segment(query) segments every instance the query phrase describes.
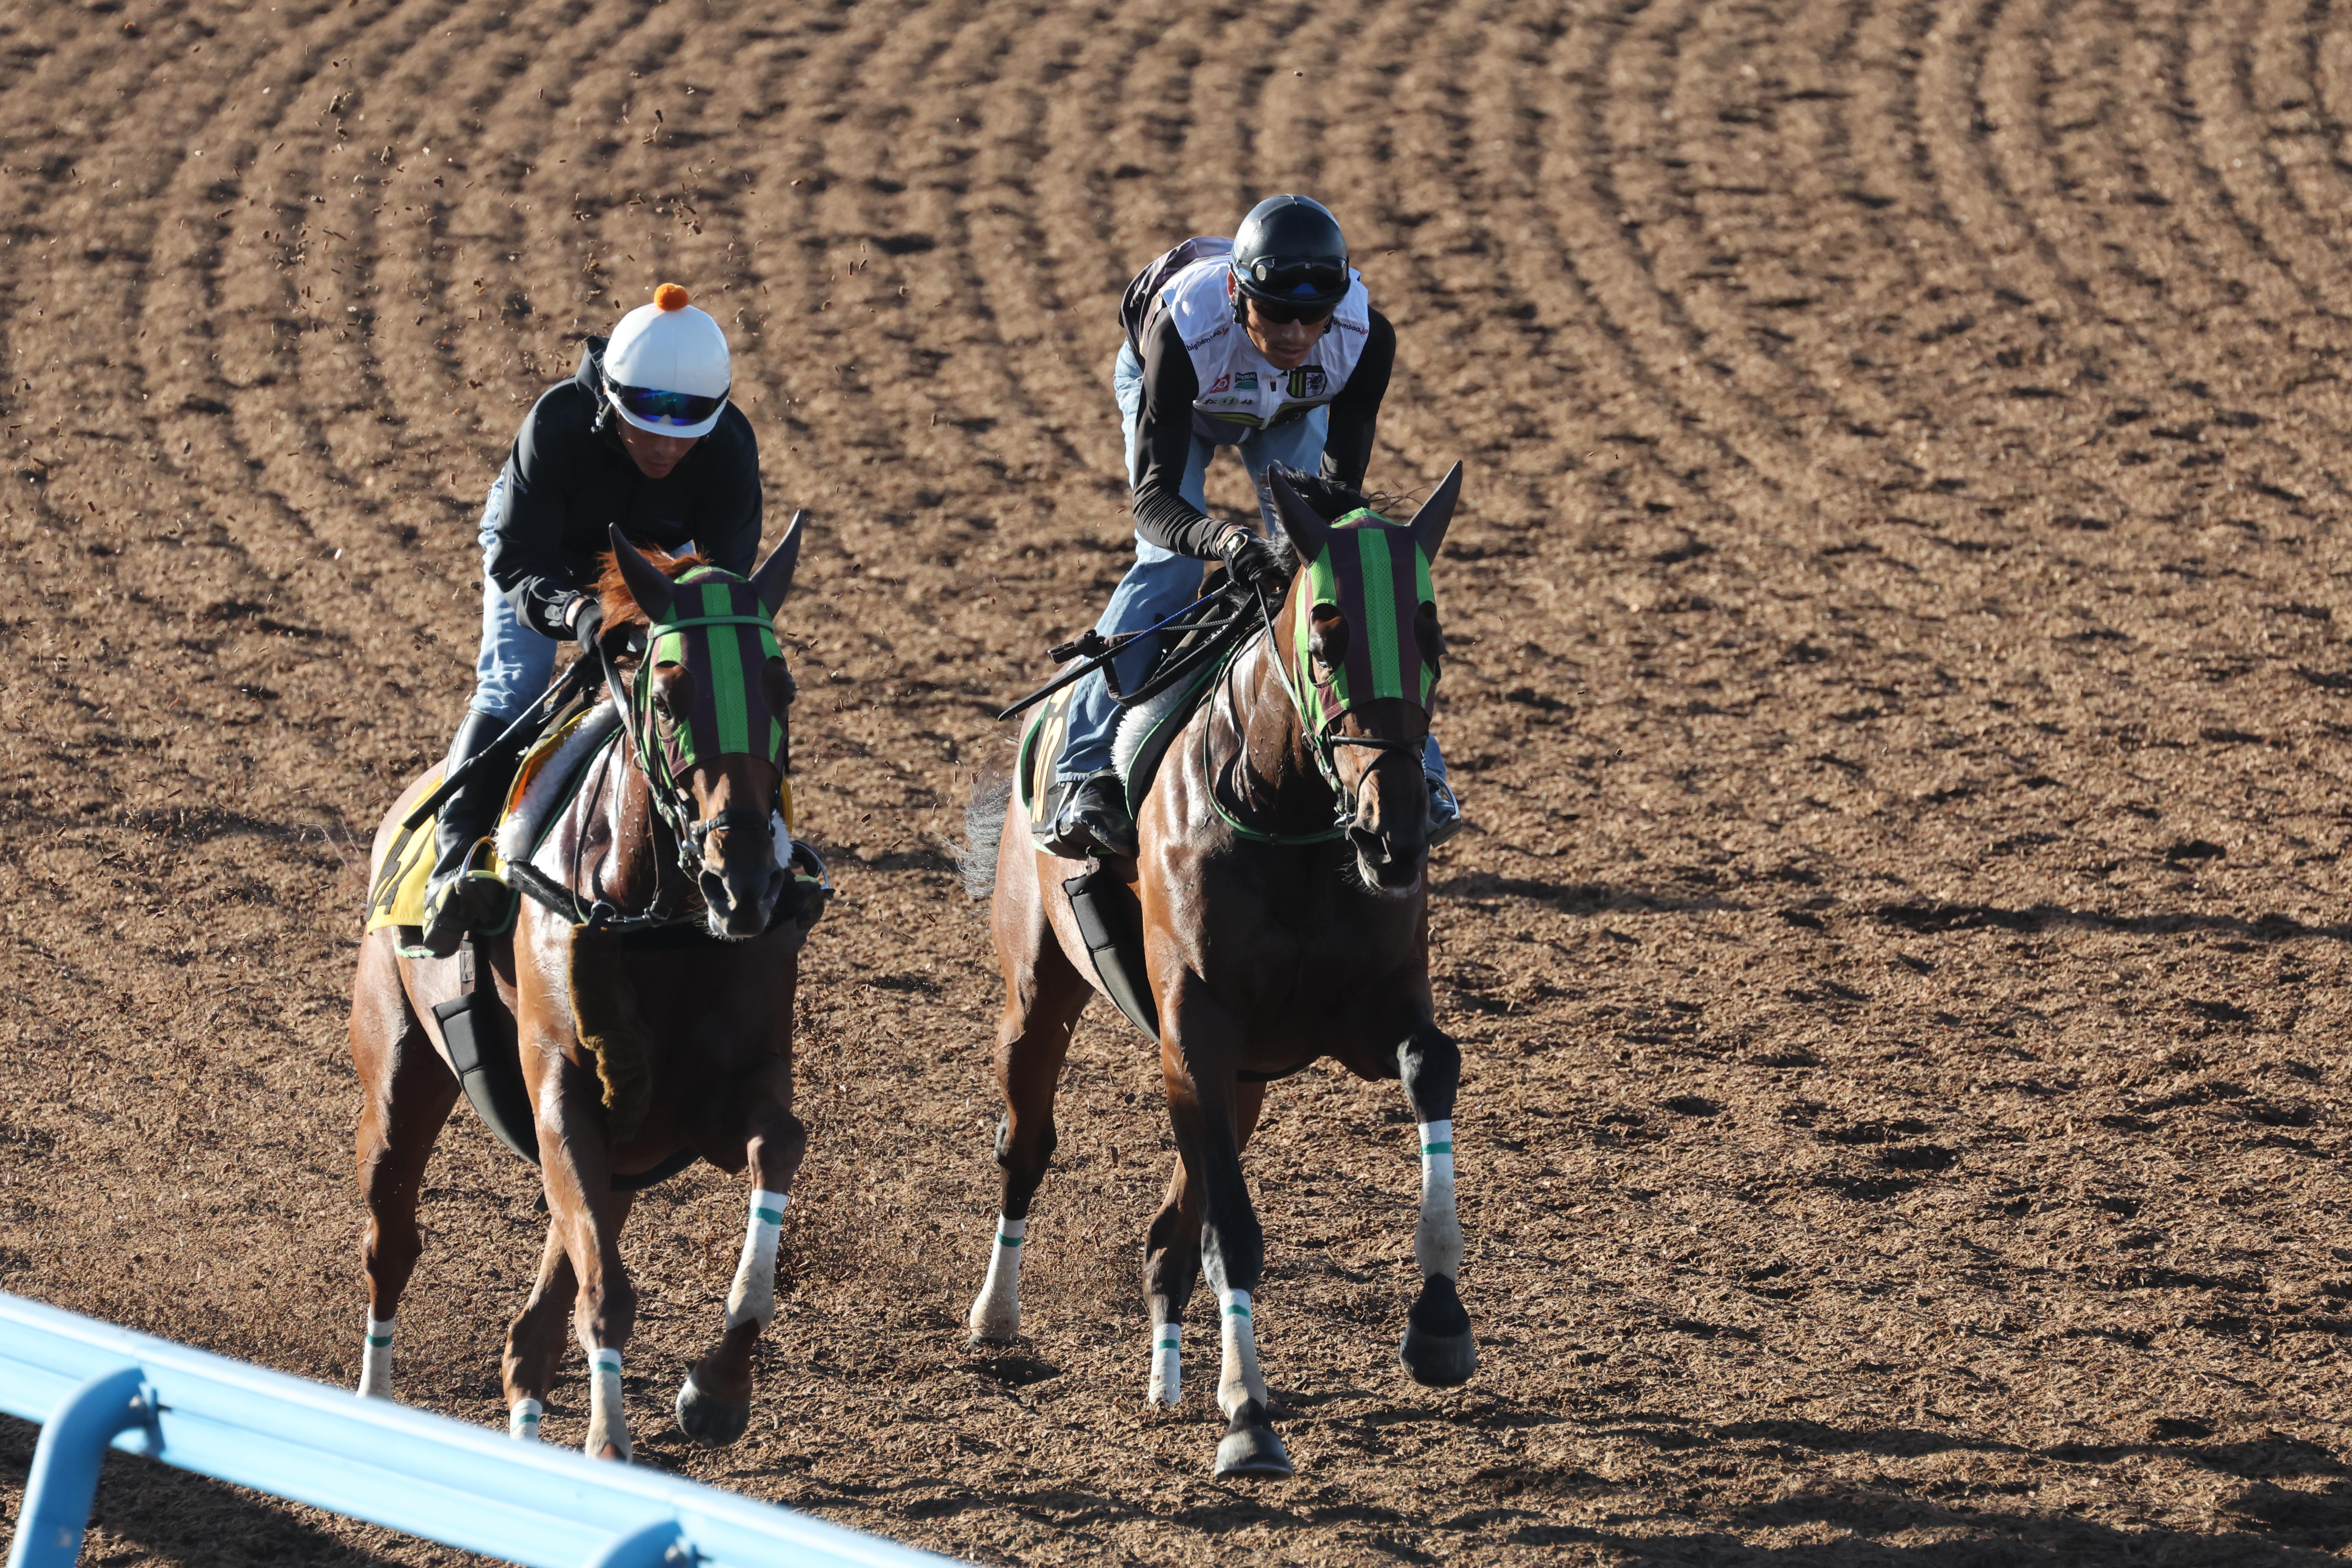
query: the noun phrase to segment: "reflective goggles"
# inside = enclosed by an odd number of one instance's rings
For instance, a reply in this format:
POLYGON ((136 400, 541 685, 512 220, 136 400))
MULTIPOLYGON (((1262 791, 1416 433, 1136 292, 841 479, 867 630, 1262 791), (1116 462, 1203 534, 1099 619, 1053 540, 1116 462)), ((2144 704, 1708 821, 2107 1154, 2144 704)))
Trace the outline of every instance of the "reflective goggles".
POLYGON ((726 403, 728 395, 704 396, 618 384, 607 379, 605 383, 607 393, 616 405, 634 417, 653 424, 667 424, 681 427, 696 426, 710 419, 726 403))
POLYGON ((1344 293, 1349 280, 1345 260, 1326 258, 1296 259, 1262 258, 1249 264, 1247 270, 1255 298, 1291 296, 1304 300, 1319 301, 1344 293))

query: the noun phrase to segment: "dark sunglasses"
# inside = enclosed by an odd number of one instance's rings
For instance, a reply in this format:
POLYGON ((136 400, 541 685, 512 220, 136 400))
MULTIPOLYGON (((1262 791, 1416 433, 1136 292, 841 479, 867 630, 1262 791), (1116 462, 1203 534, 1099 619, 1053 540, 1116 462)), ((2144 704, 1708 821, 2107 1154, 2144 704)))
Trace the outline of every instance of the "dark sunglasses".
POLYGON ((1269 324, 1319 324, 1329 317, 1333 308, 1328 305, 1300 306, 1271 305, 1263 300, 1252 300, 1251 304, 1257 320, 1269 324))
POLYGON ((653 423, 667 423, 683 427, 698 425, 710 418, 726 402, 726 394, 711 397, 624 385, 606 381, 608 392, 619 406, 635 417, 653 423))

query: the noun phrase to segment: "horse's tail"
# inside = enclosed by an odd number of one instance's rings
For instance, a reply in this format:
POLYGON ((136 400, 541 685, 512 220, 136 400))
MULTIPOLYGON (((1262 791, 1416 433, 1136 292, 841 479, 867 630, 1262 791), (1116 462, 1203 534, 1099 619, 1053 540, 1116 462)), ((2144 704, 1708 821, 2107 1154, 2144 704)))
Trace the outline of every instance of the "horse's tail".
POLYGON ((968 897, 975 900, 989 900, 995 887, 1001 837, 1013 792, 1013 779, 1010 765, 1001 758, 983 765, 975 777, 965 810, 966 842, 953 847, 953 856, 968 897))

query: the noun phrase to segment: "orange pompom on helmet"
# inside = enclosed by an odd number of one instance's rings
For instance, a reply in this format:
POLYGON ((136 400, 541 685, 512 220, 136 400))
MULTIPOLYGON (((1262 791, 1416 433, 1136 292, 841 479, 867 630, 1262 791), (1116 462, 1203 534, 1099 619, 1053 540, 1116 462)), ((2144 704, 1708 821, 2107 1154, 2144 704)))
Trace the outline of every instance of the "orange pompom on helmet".
POLYGON ((652 434, 680 437, 701 437, 715 426, 731 384, 731 358, 722 328, 709 314, 691 305, 687 289, 666 281, 656 289, 653 302, 632 310, 617 324, 604 353, 602 363, 606 394, 615 412, 631 426, 652 434))

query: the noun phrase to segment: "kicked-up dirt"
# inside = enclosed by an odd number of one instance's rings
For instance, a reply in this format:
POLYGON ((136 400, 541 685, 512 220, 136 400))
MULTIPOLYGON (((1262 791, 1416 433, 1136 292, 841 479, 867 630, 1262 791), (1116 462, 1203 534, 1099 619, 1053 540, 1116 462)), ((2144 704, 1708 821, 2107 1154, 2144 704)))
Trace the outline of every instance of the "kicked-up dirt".
MULTIPOLYGON (((668 1394, 717 1325, 742 1224, 740 1188, 706 1168, 643 1202, 628 1233, 646 1309, 628 1361, 642 1461, 988 1563, 2301 1563, 2352 1547, 2345 1108, 2352 564, 2346 540, 2352 53, 2338 6, 2260 3, 1074 5, 23 0, 0 24, 0 1287, 341 1384, 355 1378, 362 1310, 343 1018, 373 825, 455 726, 475 645, 479 501, 528 402, 658 279, 679 279, 729 327, 767 466, 771 534, 800 505, 815 524, 786 624, 801 678, 799 801, 844 892, 805 958, 803 1110, 814 1125, 750 1436, 713 1456, 675 1434, 668 1394), (963 1347, 994 1205, 993 960, 948 860, 968 779, 1007 742, 988 714, 1039 678, 1043 645, 1088 621, 1130 552, 1109 367, 1118 289, 1155 251, 1294 187, 1334 206, 1402 345, 1371 479, 1409 489, 1465 460, 1469 488, 1437 584, 1454 648, 1439 723, 1476 824, 1433 868, 1439 1008, 1469 1058, 1458 1131, 1478 1379, 1431 1393, 1398 1371, 1417 1173, 1401 1093, 1320 1071, 1278 1086, 1250 1165, 1270 1245, 1259 1322, 1296 1481, 1215 1483, 1203 1330, 1182 1410, 1147 1413, 1139 1238, 1171 1154, 1150 1050, 1097 1005, 1063 1090, 1062 1154, 1030 1230, 1026 1341, 1007 1353, 963 1347)), ((533 1177, 460 1110, 430 1172, 428 1252, 400 1320, 403 1397, 496 1424, 498 1350, 538 1253, 533 1177)), ((119 1460, 87 1560, 108 1563, 432 1563, 441 1550, 119 1460)), ((0 1432, 0 1488, 21 1488, 33 1430, 0 1432)), ((549 1436, 580 1439, 579 1381, 559 1391, 549 1436)))

